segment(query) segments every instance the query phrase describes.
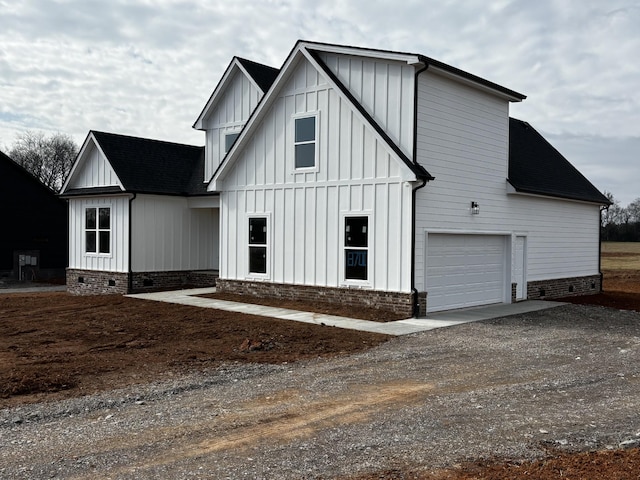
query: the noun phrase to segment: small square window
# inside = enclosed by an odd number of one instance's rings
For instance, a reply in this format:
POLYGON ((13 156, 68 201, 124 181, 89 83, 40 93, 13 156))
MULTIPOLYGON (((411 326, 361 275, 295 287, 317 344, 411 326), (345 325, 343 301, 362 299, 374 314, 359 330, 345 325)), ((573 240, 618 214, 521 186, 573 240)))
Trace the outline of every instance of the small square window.
POLYGON ((225 151, 224 149, 225 154, 229 151, 235 142, 239 135, 239 132, 235 133, 231 133, 225 135, 225 151))

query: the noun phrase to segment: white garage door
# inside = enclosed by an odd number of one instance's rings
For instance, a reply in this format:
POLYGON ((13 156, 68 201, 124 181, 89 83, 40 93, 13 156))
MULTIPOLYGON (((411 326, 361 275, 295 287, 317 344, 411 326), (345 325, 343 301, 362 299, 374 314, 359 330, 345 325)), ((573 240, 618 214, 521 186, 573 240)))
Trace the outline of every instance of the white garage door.
POLYGON ((427 308, 429 312, 474 306, 503 302, 505 295, 505 237, 494 235, 429 234, 427 240, 427 308))

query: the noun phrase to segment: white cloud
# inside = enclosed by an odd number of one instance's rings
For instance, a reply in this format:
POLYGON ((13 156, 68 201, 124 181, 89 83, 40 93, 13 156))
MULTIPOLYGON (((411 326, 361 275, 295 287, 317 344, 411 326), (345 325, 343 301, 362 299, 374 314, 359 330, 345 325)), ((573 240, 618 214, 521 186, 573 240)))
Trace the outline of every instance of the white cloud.
POLYGON ((638 177, 631 148, 637 148, 640 135, 639 100, 640 67, 635 60, 640 49, 640 8, 634 0, 541 0, 533 3, 516 0, 422 1, 328 0, 311 3, 301 0, 281 0, 221 2, 124 0, 110 2, 78 0, 30 0, 12 2, 0 1, 0 148, 12 144, 16 133, 28 129, 66 132, 81 142, 90 128, 202 145, 204 136, 190 127, 234 54, 279 67, 298 39, 422 53, 526 94, 528 99, 512 107, 512 113, 554 139, 553 143, 599 187, 631 199, 638 177))

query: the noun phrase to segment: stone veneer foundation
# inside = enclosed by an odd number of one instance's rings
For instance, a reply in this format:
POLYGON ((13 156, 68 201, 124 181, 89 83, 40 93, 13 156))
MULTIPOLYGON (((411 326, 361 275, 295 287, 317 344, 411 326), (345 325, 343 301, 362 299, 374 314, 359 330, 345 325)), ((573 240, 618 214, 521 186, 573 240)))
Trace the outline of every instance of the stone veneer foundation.
POLYGON ((354 288, 319 287, 265 282, 218 279, 216 283, 217 292, 222 292, 261 297, 277 298, 313 302, 322 302, 346 305, 356 307, 366 307, 395 312, 409 317, 413 316, 413 295, 409 293, 378 291, 354 288))
POLYGON ((67 289, 70 293, 78 295, 119 294, 138 293, 190 287, 208 287, 215 286, 218 273, 214 271, 137 272, 132 273, 96 271, 92 270, 67 269, 66 281, 67 289))

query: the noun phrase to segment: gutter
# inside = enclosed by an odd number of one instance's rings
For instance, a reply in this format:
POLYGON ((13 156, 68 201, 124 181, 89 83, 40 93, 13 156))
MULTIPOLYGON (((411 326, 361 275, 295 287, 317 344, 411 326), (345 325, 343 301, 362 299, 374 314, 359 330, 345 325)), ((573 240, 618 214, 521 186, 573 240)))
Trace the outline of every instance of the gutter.
MULTIPOLYGON (((431 176, 425 176, 419 179, 421 183, 413 188, 412 193, 411 243, 411 291, 413 295, 413 316, 418 317, 420 313, 419 294, 415 286, 415 282, 416 232, 416 192, 425 186, 428 181, 436 179, 431 176)), ((413 161, 415 165, 420 166, 417 160, 417 126, 418 122, 417 118, 418 108, 418 76, 429 68, 429 64, 425 63, 424 67, 416 71, 414 78, 414 108, 413 131, 414 135, 413 142, 413 161)))

